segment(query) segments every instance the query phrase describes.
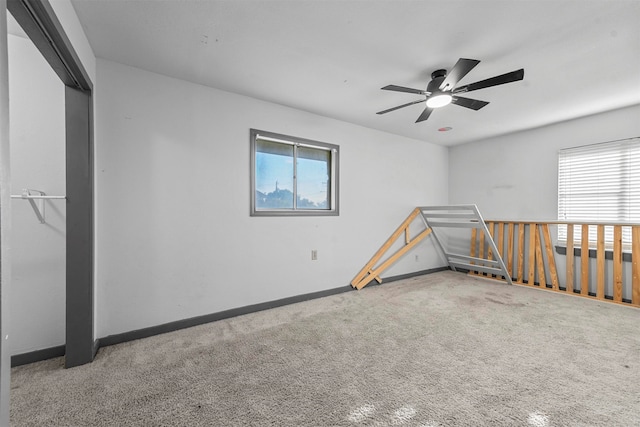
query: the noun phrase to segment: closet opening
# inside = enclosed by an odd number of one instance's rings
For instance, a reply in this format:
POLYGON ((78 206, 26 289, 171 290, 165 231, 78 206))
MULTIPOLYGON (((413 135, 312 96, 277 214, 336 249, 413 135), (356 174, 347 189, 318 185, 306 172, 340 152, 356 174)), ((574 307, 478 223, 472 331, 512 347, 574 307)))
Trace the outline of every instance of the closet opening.
MULTIPOLYGON (((53 209, 54 203, 64 203, 66 209, 65 314, 65 336, 64 351, 66 368, 92 362, 97 350, 97 344, 94 338, 94 213, 93 128, 92 93, 93 85, 79 58, 49 2, 45 0, 7 0, 7 9, 42 55, 64 86, 64 119, 65 199, 61 201, 44 200, 45 209, 53 209)), ((34 209, 34 227, 40 221, 34 209)), ((34 123, 40 118, 34 115, 34 123)), ((38 191, 29 193, 38 196, 38 191)), ((35 204, 39 198, 32 198, 35 204)), ((43 191, 48 194, 44 189, 33 189, 43 191)), ((56 213, 52 210, 44 212, 56 213)))

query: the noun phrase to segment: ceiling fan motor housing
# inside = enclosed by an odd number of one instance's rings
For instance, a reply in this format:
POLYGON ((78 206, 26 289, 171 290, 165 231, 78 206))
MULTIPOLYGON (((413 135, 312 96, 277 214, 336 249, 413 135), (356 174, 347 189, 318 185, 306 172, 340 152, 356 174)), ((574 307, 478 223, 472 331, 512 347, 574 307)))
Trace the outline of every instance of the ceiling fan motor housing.
POLYGON ((431 75, 432 80, 427 85, 426 91, 432 93, 439 91, 439 88, 446 76, 448 72, 444 69, 440 69, 434 71, 431 75))

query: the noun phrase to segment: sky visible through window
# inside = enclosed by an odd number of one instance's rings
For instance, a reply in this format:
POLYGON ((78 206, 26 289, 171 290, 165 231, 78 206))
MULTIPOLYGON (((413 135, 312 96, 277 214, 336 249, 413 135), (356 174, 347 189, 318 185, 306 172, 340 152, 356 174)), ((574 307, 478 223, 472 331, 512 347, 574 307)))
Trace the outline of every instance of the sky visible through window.
MULTIPOLYGON (((293 192, 293 157, 261 152, 256 152, 256 190, 265 194, 271 193, 277 190, 288 190, 293 192)), ((327 161, 299 158, 297 167, 298 171, 298 178, 297 187, 299 199, 307 199, 319 206, 326 205, 327 200, 328 168, 327 161)))

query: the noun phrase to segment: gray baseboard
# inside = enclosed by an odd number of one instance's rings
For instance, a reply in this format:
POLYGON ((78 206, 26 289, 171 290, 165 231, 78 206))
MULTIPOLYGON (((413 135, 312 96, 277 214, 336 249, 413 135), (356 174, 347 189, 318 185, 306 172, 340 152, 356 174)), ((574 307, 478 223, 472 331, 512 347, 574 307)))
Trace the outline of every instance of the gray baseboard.
POLYGON ((20 354, 15 355, 11 356, 11 367, 14 367, 37 362, 57 357, 65 356, 65 345, 58 346, 42 349, 20 354))
MULTIPOLYGON (((267 302, 242 307, 171 322, 159 325, 123 333, 111 335, 99 339, 99 347, 112 345, 174 331, 220 320, 270 309, 305 301, 311 300, 354 290, 350 285, 317 292, 309 293, 267 302)), ((383 284, 408 278, 419 276, 449 269, 449 267, 442 267, 433 269, 420 271, 391 277, 383 278, 383 284)), ((373 283, 378 284, 375 280, 373 283)))
MULTIPOLYGON (((355 290, 350 285, 276 300, 194 317, 136 330, 111 335, 95 340, 93 350, 95 355, 101 347, 113 345, 175 331, 220 320, 270 309, 351 291, 355 290)), ((12 367, 44 360, 55 357, 65 356, 65 345, 12 356, 12 367)), ((449 267, 439 267, 405 274, 382 278, 383 284, 442 271, 449 270, 449 267)), ((380 285, 374 280, 369 286, 380 285)))
POLYGON ((378 284, 375 280, 368 285, 376 284, 374 285, 381 285, 387 283, 410 278, 439 272, 442 271, 452 270, 448 265, 443 267, 439 267, 405 274, 382 278, 382 283, 378 284))
POLYGON ((342 287, 306 294, 281 299, 237 308, 209 314, 180 320, 145 328, 117 334, 110 335, 99 339, 99 346, 103 347, 170 332, 242 315, 279 307, 291 304, 328 296, 350 291, 352 287, 342 287))

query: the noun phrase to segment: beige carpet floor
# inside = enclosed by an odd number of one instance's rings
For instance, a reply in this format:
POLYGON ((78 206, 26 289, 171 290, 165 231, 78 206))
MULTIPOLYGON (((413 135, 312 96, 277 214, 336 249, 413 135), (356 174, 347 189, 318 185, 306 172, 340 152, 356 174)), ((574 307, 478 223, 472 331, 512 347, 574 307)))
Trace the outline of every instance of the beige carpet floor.
POLYGON ((442 272, 265 311, 101 349, 93 364, 65 370, 61 358, 12 369, 11 426, 402 426, 413 427, 456 426, 640 426, 640 310, 480 279, 453 272, 442 272))

